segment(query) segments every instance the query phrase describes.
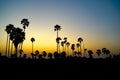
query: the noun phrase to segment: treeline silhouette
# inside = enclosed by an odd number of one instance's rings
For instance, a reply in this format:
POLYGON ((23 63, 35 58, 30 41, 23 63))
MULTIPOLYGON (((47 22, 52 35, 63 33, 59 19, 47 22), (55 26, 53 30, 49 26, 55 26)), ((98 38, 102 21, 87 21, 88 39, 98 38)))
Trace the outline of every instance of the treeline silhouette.
MULTIPOLYGON (((6 53, 4 57, 1 52, 0 55, 0 64, 3 65, 7 65, 11 66, 12 65, 16 65, 16 67, 21 66, 22 69, 26 68, 24 67, 28 68, 31 66, 35 65, 34 68, 34 70, 39 70, 43 71, 39 68, 43 68, 43 70, 44 72, 44 69, 51 70, 51 71, 56 68, 60 68, 63 69, 62 71, 68 70, 69 72, 69 68, 72 68, 72 70, 89 71, 97 71, 103 69, 104 71, 108 71, 116 68, 115 66, 119 67, 118 65, 120 62, 120 54, 115 55, 111 55, 111 54, 110 50, 106 48, 98 49, 97 49, 95 54, 99 55, 98 56, 98 58, 94 58, 92 50, 87 50, 87 48, 85 48, 82 37, 79 37, 77 40, 77 44, 72 43, 68 42, 68 38, 66 37, 63 38, 63 41, 59 35, 59 31, 61 30, 61 26, 59 25, 55 25, 53 30, 57 32, 56 44, 57 43, 56 51, 53 53, 48 53, 45 51, 44 50, 41 54, 37 49, 34 53, 34 48, 33 43, 35 42, 35 38, 33 36, 30 40, 32 43, 32 48, 31 57, 27 57, 27 54, 24 53, 23 48, 23 43, 25 39, 25 34, 26 34, 25 30, 27 26, 28 28, 30 21, 29 23, 28 19, 22 19, 21 24, 23 24, 23 29, 22 29, 18 27, 17 28, 12 24, 7 25, 5 31, 7 32, 6 49, 6 53), (15 48, 15 52, 13 54, 13 44, 15 48), (73 50, 71 55, 69 49, 73 50), (85 54, 88 54, 88 57, 85 56, 85 54), (95 66, 98 69, 94 69, 95 66), (62 48, 62 49, 59 48, 63 47, 62 48), (49 67, 49 68, 46 67, 50 66, 49 67), (55 67, 50 67, 53 66, 55 67), (60 44, 61 42, 61 46, 60 44), (70 47, 71 45, 71 49, 70 47), (103 58, 104 57, 106 58, 103 58)), ((13 67, 10 68, 14 69, 13 67)))

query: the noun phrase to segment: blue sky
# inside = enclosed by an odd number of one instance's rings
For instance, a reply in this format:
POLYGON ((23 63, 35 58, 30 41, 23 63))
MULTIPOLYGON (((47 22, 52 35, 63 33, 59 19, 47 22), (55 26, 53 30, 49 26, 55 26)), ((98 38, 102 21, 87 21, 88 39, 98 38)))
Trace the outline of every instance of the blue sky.
POLYGON ((58 24, 62 26, 62 31, 60 31, 60 35, 62 38, 66 36, 67 36, 69 41, 72 43, 76 43, 77 39, 79 36, 83 37, 86 47, 93 50, 99 48, 106 47, 113 51, 113 52, 118 51, 120 47, 120 42, 119 44, 120 38, 119 36, 120 32, 120 0, 0 0, 0 41, 1 39, 0 44, 5 46, 6 45, 1 42, 6 40, 6 33, 4 30, 6 25, 10 24, 10 23, 15 25, 17 27, 21 27, 22 29, 22 24, 21 26, 20 21, 24 18, 28 18, 30 22, 30 26, 29 27, 26 31, 27 35, 26 36, 27 38, 24 44, 25 47, 27 47, 26 45, 31 43, 29 40, 33 35, 36 39, 36 45, 35 49, 36 49, 43 50, 42 47, 44 48, 47 47, 47 49, 45 50, 52 51, 55 49, 56 45, 55 41, 56 35, 57 34, 53 31, 54 29, 53 25, 58 24), (49 47, 45 41, 47 40, 47 42, 53 44, 52 47, 54 47, 53 50, 49 49, 51 47, 49 44, 49 47))

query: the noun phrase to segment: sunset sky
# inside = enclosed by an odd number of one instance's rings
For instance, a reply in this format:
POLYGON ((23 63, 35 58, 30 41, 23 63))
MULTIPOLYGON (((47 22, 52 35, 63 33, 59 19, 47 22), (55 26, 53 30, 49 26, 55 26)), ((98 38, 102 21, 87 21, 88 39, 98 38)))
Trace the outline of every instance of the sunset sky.
POLYGON ((23 48, 24 52, 28 54, 31 53, 32 45, 30 38, 33 37, 35 38, 34 46, 34 50, 38 50, 41 52, 43 51, 52 52, 56 50, 56 32, 54 32, 54 27, 56 24, 61 25, 62 29, 63 30, 59 31, 59 36, 62 38, 67 37, 69 42, 72 44, 72 43, 76 44, 79 37, 82 37, 84 40, 85 48, 90 49, 94 51, 96 51, 96 49, 101 49, 105 47, 109 49, 112 53, 116 53, 120 52, 120 0, 0 0, 0 52, 5 53, 5 49, 7 34, 5 31, 6 25, 10 24, 14 24, 15 27, 22 27, 21 21, 23 18, 27 18, 29 20, 30 24, 28 28, 26 30, 26 40, 24 41, 23 48))

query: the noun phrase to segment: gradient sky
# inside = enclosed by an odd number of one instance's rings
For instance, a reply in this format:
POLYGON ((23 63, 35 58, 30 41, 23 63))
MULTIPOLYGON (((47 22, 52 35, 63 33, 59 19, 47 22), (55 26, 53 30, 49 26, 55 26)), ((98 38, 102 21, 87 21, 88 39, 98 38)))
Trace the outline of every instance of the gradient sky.
POLYGON ((54 25, 58 24, 61 25, 62 29, 59 33, 59 34, 62 38, 67 37, 68 37, 68 41, 71 43, 77 43, 77 38, 81 36, 84 40, 85 47, 88 49, 92 49, 94 52, 96 49, 100 49, 104 47, 105 47, 111 50, 112 53, 116 53, 120 52, 120 4, 120 0, 0 0, 0 51, 4 53, 5 52, 6 32, 4 31, 6 27, 6 25, 10 24, 14 24, 15 27, 21 27, 22 29, 22 24, 21 26, 20 21, 24 18, 28 18, 29 22, 30 20, 30 24, 29 26, 26 30, 26 39, 24 42, 23 49, 25 53, 30 53, 31 51, 31 47, 32 45, 30 39, 32 37, 33 37, 37 40, 34 42, 34 50, 38 50, 41 52, 44 50, 48 52, 52 52, 56 50, 56 40, 55 42, 56 36, 56 32, 54 32, 54 25))

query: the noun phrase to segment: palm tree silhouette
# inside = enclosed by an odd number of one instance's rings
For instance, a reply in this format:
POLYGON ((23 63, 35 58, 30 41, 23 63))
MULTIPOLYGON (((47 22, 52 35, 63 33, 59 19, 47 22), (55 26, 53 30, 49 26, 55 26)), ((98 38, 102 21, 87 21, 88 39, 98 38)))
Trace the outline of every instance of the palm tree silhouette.
POLYGON ((18 53, 17 55, 18 44, 24 41, 25 39, 25 34, 22 29, 18 28, 13 28, 13 29, 10 35, 11 39, 13 41, 15 48, 15 52, 17 58, 18 53))
POLYGON ((20 54, 19 58, 21 58, 23 53, 24 53, 24 52, 21 48, 19 52, 20 54))
POLYGON ((101 54, 101 50, 99 49, 98 48, 96 52, 99 57, 101 54))
POLYGON ((74 55, 75 45, 76 44, 73 44, 72 43, 71 48, 73 52, 74 55))
POLYGON ((48 58, 51 59, 53 55, 51 54, 53 53, 48 53, 48 58))
POLYGON ((64 50, 64 41, 63 42, 62 40, 61 45, 63 48, 63 52, 64 50))
POLYGON ((92 50, 88 50, 89 57, 90 59, 93 58, 92 54, 93 54, 92 50))
MULTIPOLYGON (((28 19, 22 19, 21 22, 21 24, 23 24, 24 33, 26 28, 27 27, 29 26, 29 22, 28 19)), ((21 42, 21 50, 23 46, 23 42, 21 42)))
POLYGON ((69 49, 70 43, 68 42, 67 41, 66 45, 68 49, 68 57, 69 55, 69 49))
POLYGON ((29 26, 29 22, 28 19, 22 19, 21 22, 21 24, 23 24, 24 33, 26 28, 27 27, 29 26))
MULTIPOLYGON (((59 36, 58 35, 58 31, 62 30, 61 29, 61 26, 57 25, 54 26, 54 31, 57 31, 57 39, 59 36)), ((59 44, 57 42, 57 51, 58 53, 58 48, 59 44)))
POLYGON ((37 49, 35 52, 35 58, 36 60, 38 56, 39 58, 39 53, 40 53, 37 49))
POLYGON ((77 49, 78 47, 78 53, 79 51, 80 44, 78 42, 76 45, 77 49))
POLYGON ((43 51, 42 54, 44 58, 48 55, 47 54, 46 51, 43 51))
POLYGON ((82 55, 82 51, 81 46, 82 48, 81 42, 84 40, 80 37, 79 36, 78 41, 80 44, 80 52, 82 55))
POLYGON ((35 57, 34 53, 31 53, 32 59, 34 59, 34 55, 35 57))
POLYGON ((56 39, 57 45, 57 52, 60 53, 60 47, 59 42, 60 44, 61 37, 57 37, 56 39), (58 49, 59 49, 59 50, 58 51, 58 49))
POLYGON ((9 58, 9 56, 10 44, 10 32, 11 34, 13 27, 14 29, 14 25, 12 24, 8 24, 10 25, 7 25, 5 30, 7 33, 7 35, 6 46, 6 57, 8 55, 9 58), (8 43, 8 41, 9 41, 9 42, 8 43), (8 50, 8 51, 7 51, 7 50, 8 50), (8 54, 7 53, 8 52, 8 54))
POLYGON ((33 42, 35 42, 35 38, 32 37, 31 39, 32 45, 32 54, 33 52, 33 42))
POLYGON ((66 53, 66 49, 67 37, 64 37, 64 41, 65 47, 65 51, 66 53))

